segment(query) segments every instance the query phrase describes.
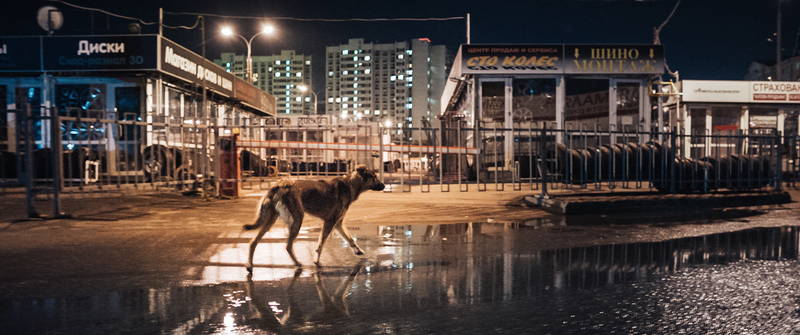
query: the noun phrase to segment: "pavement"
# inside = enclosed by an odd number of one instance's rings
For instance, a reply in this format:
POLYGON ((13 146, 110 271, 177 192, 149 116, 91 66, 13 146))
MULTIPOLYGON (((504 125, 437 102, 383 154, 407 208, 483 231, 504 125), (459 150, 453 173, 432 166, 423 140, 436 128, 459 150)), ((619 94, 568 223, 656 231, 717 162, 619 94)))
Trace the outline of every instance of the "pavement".
MULTIPOLYGON (((52 220, 18 220, 24 216, 20 198, 4 197, 0 206, 0 296, 61 294, 92 290, 125 287, 157 287, 189 282, 203 283, 242 279, 245 274, 246 246, 253 233, 243 231, 240 226, 254 219, 256 202, 263 190, 254 189, 240 198, 231 200, 208 200, 171 193, 151 193, 124 195, 112 194, 66 198, 62 202, 72 218, 52 220)), ((791 217, 800 217, 798 202, 783 205, 759 206, 702 213, 674 213, 670 216, 659 215, 624 217, 598 215, 565 219, 525 205, 523 197, 537 191, 514 189, 459 192, 457 186, 445 193, 435 186, 426 194, 415 188, 410 192, 367 192, 352 206, 344 222, 357 238, 365 240, 368 259, 380 253, 381 243, 369 242, 386 227, 406 226, 421 227, 450 224, 487 223, 501 227, 522 226, 537 230, 532 234, 526 234, 525 248, 541 250, 617 243, 650 242, 759 227, 793 225, 791 217), (759 218, 766 212, 783 213, 772 219, 759 218)), ((285 229, 280 225, 267 235, 256 257, 256 275, 271 276, 275 269, 285 272, 294 270, 283 249, 285 229)), ((310 265, 320 221, 308 216, 295 248, 301 262, 310 265)), ((357 259, 340 243, 327 243, 322 262, 330 266, 350 266, 357 259)), ((798 190, 790 190, 793 199, 799 197, 798 190)), ((43 210, 49 204, 42 202, 43 210)))

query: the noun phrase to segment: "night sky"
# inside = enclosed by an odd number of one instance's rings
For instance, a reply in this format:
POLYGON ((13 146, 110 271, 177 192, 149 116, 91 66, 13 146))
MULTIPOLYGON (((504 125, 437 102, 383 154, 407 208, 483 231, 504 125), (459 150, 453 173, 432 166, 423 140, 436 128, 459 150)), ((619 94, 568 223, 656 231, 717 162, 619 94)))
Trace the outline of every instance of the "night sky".
MULTIPOLYGON (((305 18, 446 17, 472 13, 472 41, 477 43, 652 43, 652 29, 665 19, 674 4, 674 0, 635 1, 629 0, 608 1, 594 0, 534 1, 301 1, 273 0, 268 1, 240 0, 210 1, 105 1, 73 0, 78 5, 101 8, 121 14, 153 21, 157 19, 157 8, 162 7, 167 11, 205 12, 232 15, 292 16, 305 18)), ((776 0, 684 0, 661 36, 671 68, 679 70, 683 79, 742 79, 751 60, 775 60, 775 44, 767 40, 775 32, 776 0)), ((436 44, 446 44, 453 56, 458 45, 465 40, 465 22, 459 21, 423 22, 321 23, 274 21, 280 33, 273 37, 259 39, 253 46, 254 54, 276 53, 283 49, 293 49, 315 56, 314 85, 319 91, 322 85, 324 46, 344 43, 350 38, 361 37, 374 42, 389 42, 421 37, 428 37, 436 44)), ((64 11, 66 25, 56 34, 126 33, 128 21, 90 13, 47 1, 19 1, 5 6, 0 23, 0 35, 33 35, 43 33, 35 22, 35 12, 41 5, 52 4, 64 11)), ((245 52, 244 43, 219 37, 219 27, 228 21, 248 38, 259 26, 257 21, 207 18, 207 56, 213 60, 222 51, 245 52)), ((796 47, 800 18, 800 0, 783 0, 783 46, 785 55, 790 55, 796 47)), ((188 31, 166 29, 167 37, 200 52, 201 40, 199 30, 188 31)), ((195 17, 167 15, 164 23, 171 25, 192 25, 195 17)), ((156 26, 146 26, 143 32, 156 32, 156 26)))

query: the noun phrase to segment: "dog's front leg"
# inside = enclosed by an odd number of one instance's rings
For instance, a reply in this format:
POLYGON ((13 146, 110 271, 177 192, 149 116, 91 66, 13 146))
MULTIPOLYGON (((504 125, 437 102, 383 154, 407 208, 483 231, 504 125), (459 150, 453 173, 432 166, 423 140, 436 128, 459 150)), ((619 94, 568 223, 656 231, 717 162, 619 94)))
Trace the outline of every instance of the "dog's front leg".
POLYGON ((360 256, 364 255, 365 253, 356 243, 345 226, 343 224, 343 219, 340 219, 337 224, 336 228, 338 232, 348 243, 353 250, 355 255, 360 256))

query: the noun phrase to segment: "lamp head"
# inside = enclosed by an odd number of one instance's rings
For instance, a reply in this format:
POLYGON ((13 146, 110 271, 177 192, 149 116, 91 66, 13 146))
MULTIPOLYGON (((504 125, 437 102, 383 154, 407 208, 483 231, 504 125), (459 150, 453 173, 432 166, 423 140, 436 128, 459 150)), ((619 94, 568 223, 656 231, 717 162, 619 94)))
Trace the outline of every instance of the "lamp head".
POLYGON ((223 26, 220 31, 223 36, 229 37, 233 35, 234 33, 232 27, 228 26, 223 26))

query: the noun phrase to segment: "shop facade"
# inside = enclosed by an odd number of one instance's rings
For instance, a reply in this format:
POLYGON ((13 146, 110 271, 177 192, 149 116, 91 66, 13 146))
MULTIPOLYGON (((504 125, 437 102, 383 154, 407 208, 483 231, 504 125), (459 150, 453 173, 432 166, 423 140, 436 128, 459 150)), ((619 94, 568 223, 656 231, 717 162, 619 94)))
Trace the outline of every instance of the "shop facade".
MULTIPOLYGON (((585 45, 563 44, 541 45, 481 45, 469 44, 459 48, 442 97, 441 118, 445 127, 464 127, 474 129, 472 138, 466 142, 481 148, 481 152, 498 157, 489 164, 502 169, 511 169, 516 156, 520 155, 520 143, 531 142, 531 137, 521 134, 524 130, 543 128, 567 130, 589 130, 609 133, 647 131, 660 128, 663 121, 651 108, 650 87, 652 80, 664 73, 663 47, 655 45, 585 45)), ((562 134, 556 134, 556 141, 564 141, 562 134)), ((610 135, 600 140, 608 143, 610 135)))
POLYGON ((214 130, 218 126, 254 125, 275 114, 275 98, 227 72, 219 66, 184 47, 160 35, 103 35, 99 36, 62 36, 0 37, 0 103, 5 112, 0 115, 0 151, 12 153, 18 150, 16 135, 20 136, 18 120, 28 107, 34 117, 42 117, 33 127, 36 150, 52 146, 53 126, 59 127, 64 151, 84 146, 106 157, 103 172, 110 175, 141 174, 147 148, 165 147, 207 152, 215 144, 215 136, 227 135, 214 130), (51 124, 50 113, 56 114, 62 119, 57 125, 51 124))
MULTIPOLYGON (((800 136, 800 82, 750 81, 682 80, 676 86, 680 93, 672 95, 664 107, 664 113, 671 126, 679 128, 684 134, 701 135, 731 135, 742 134, 793 137, 800 136)), ((687 143, 692 149, 688 154, 698 157, 723 154, 735 143, 728 143, 718 137, 704 139, 696 136, 692 143, 687 143)))

